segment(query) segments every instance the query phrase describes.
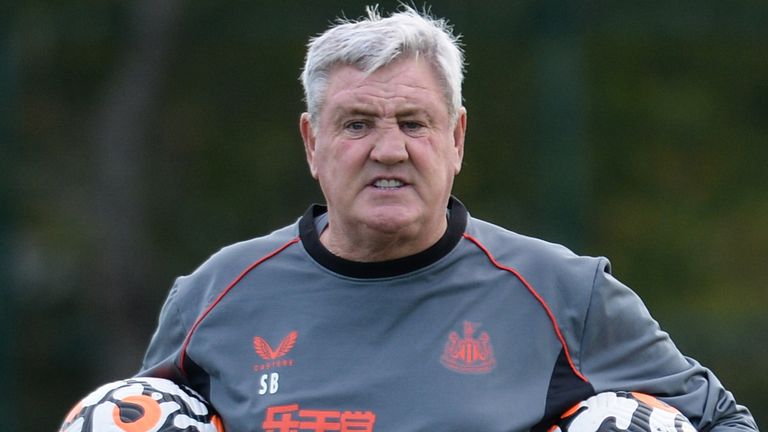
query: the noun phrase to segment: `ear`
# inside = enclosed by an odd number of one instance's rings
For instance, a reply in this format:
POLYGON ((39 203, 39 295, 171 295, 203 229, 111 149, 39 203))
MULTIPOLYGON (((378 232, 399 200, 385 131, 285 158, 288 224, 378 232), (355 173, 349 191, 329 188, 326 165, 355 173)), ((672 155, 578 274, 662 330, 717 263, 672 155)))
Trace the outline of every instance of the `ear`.
POLYGON ((307 160, 312 177, 317 179, 317 170, 315 166, 315 150, 316 140, 314 131, 311 124, 309 113, 305 112, 301 114, 300 121, 300 131, 304 144, 307 160))
POLYGON ((462 163, 464 154, 464 146, 467 124, 467 111, 465 107, 460 107, 459 110, 457 120, 453 130, 454 150, 456 155, 455 166, 455 175, 458 175, 462 167, 462 163))

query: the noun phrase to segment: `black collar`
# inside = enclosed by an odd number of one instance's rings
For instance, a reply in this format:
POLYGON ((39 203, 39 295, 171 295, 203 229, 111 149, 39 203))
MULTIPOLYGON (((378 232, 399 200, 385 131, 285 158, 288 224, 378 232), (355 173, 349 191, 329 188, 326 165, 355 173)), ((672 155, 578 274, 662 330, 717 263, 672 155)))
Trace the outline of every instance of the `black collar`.
POLYGON ((319 240, 319 235, 315 222, 315 218, 327 212, 327 206, 316 204, 310 206, 299 222, 300 238, 306 250, 314 260, 331 271, 354 278, 378 278, 391 277, 411 272, 425 267, 434 263, 450 252, 458 243, 465 231, 468 215, 466 208, 457 198, 451 196, 448 206, 449 213, 448 226, 445 233, 435 244, 423 251, 413 255, 386 261, 374 262, 361 262, 348 260, 332 254, 319 240))

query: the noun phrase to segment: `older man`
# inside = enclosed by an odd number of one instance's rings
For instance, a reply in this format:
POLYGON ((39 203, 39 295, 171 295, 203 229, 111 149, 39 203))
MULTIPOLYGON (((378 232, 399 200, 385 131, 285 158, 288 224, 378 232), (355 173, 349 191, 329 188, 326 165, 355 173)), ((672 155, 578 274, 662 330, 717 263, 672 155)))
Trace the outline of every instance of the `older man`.
POLYGON ((581 399, 606 390, 637 390, 657 395, 675 405, 702 430, 757 430, 747 410, 736 403, 709 370, 680 354, 634 293, 611 276, 607 259, 576 256, 563 247, 518 235, 469 216, 462 203, 451 197, 452 182, 462 167, 467 115, 461 104, 462 53, 447 24, 407 8, 384 19, 371 9, 367 20, 341 22, 311 41, 303 74, 308 110, 299 121, 310 171, 320 184, 328 206, 312 206, 298 222, 268 235, 224 248, 189 276, 179 278, 169 294, 143 366, 143 373, 182 378, 210 399, 230 431, 520 431, 538 428, 581 399))

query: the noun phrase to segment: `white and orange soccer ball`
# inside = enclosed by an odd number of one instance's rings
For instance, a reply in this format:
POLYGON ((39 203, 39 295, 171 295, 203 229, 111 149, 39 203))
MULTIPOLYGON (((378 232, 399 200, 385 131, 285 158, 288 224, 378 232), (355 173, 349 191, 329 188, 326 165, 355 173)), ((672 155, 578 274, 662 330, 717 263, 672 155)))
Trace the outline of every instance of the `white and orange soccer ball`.
POLYGON ((200 395, 189 388, 164 379, 156 378, 132 378, 106 384, 93 391, 75 405, 66 417, 59 432, 172 432, 176 431, 197 432, 224 432, 220 418, 214 413, 211 407, 200 395))
POLYGON ((591 397, 579 403, 564 413, 554 426, 550 427, 549 432, 697 432, 689 420, 675 408, 652 396, 646 394, 634 392, 604 392, 591 397))

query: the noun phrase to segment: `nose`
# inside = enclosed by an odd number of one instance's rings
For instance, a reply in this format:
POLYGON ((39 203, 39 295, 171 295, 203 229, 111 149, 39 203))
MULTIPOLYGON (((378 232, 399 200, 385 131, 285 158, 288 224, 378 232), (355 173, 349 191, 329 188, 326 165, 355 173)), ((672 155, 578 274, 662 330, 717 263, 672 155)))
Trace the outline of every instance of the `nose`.
POLYGON ((378 131, 377 136, 370 154, 370 158, 375 161, 387 165, 394 165, 406 161, 409 157, 407 147, 407 142, 406 138, 402 132, 398 127, 383 128, 378 131))

